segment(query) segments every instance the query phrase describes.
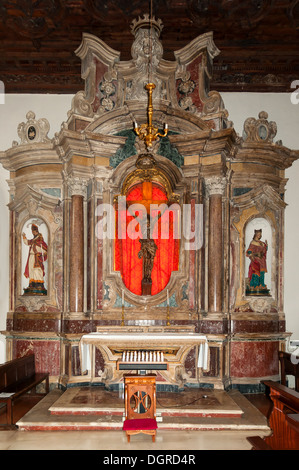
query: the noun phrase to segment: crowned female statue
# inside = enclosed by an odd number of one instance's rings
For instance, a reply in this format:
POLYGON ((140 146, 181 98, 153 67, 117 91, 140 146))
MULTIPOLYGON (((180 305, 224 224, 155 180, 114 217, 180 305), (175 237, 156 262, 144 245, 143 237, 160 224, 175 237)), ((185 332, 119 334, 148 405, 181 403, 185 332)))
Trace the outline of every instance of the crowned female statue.
POLYGON ((267 273, 267 262, 266 258, 267 256, 268 246, 267 239, 264 243, 261 239, 262 237, 262 229, 254 230, 254 235, 252 240, 246 252, 246 256, 250 259, 250 262, 248 276, 248 284, 246 287, 246 295, 269 295, 269 290, 265 282, 265 273, 267 273))

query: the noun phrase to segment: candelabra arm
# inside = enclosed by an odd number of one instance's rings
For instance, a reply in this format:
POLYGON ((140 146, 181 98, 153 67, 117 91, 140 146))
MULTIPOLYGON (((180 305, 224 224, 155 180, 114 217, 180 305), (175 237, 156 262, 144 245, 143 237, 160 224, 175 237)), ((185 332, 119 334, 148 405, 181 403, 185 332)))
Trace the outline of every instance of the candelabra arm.
POLYGON ((144 141, 147 147, 152 147, 152 142, 158 139, 158 137, 166 137, 168 132, 168 127, 165 123, 164 130, 164 134, 160 133, 157 128, 152 125, 153 112, 152 95, 153 91, 156 87, 154 83, 148 83, 145 87, 146 90, 148 90, 148 124, 142 124, 139 128, 136 120, 134 124, 134 129, 136 134, 140 139, 144 141))

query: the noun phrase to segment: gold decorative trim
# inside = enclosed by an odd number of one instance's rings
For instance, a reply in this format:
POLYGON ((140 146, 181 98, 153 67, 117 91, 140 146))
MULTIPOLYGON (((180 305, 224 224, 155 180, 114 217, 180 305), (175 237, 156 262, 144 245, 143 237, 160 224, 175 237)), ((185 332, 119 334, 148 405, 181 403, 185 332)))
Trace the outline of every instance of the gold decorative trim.
MULTIPOLYGON (((121 195, 124 196, 128 193, 129 189, 133 187, 136 184, 144 182, 154 182, 161 185, 166 191, 169 202, 174 203, 179 203, 180 196, 172 191, 172 186, 170 181, 168 177, 162 169, 157 166, 157 163, 153 156, 149 154, 140 154, 135 163, 136 169, 127 176, 124 181, 121 191, 121 195)), ((117 201, 117 196, 115 196, 114 201, 117 201)))

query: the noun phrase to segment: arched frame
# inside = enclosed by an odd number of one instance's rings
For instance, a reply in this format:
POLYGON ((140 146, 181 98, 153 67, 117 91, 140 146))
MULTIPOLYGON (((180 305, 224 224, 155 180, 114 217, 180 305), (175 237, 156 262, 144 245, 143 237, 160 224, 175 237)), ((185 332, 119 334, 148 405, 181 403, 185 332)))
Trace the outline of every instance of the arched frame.
MULTIPOLYGON (((182 172, 169 160, 159 155, 154 155, 155 164, 153 168, 140 168, 138 161, 139 155, 128 158, 116 168, 111 178, 112 184, 109 191, 103 196, 103 200, 113 205, 119 195, 124 195, 127 189, 147 175, 154 182, 161 184, 166 190, 170 201, 177 203, 181 208, 183 204, 188 202, 186 187, 184 187, 182 172)), ((125 302, 133 307, 149 308, 158 306, 164 302, 166 306, 167 294, 167 288, 170 297, 176 292, 180 292, 182 288, 188 281, 188 274, 189 260, 188 253, 183 248, 181 242, 179 256, 180 262, 178 271, 173 271, 166 289, 153 296, 143 296, 136 295, 129 291, 123 284, 120 273, 114 271, 113 248, 113 240, 103 240, 103 251, 110 254, 105 259, 104 273, 106 271, 105 281, 110 287, 111 297, 104 307, 112 309, 116 299, 116 294, 121 297, 124 290, 125 302)), ((185 302, 176 297, 177 305, 180 310, 187 310, 185 302)))
POLYGON ((256 310, 258 308, 256 304, 263 305, 263 310, 280 312, 283 296, 281 289, 283 274, 281 260, 283 256, 283 212, 285 204, 271 187, 265 186, 266 187, 253 189, 243 196, 235 197, 234 202, 235 207, 239 208, 238 215, 235 216, 233 222, 232 238, 233 250, 231 249, 232 256, 231 269, 231 308, 236 311, 246 311, 251 309, 256 310), (246 236, 250 227, 258 229, 261 221, 264 221, 264 225, 268 227, 268 235, 272 238, 267 241, 271 243, 269 255, 267 258, 269 268, 268 273, 271 288, 268 296, 261 296, 259 301, 256 296, 246 295, 246 281, 248 265, 246 258, 246 253, 250 233, 246 236))

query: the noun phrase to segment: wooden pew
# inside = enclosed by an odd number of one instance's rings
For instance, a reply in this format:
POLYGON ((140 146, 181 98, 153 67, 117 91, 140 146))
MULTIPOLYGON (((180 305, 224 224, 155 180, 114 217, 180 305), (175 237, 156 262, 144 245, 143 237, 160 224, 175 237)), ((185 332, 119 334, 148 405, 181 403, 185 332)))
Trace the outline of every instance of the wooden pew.
POLYGON ((33 354, 20 358, 12 360, 0 365, 0 403, 5 403, 6 405, 7 426, 13 426, 13 401, 37 386, 42 382, 45 381, 46 394, 49 393, 49 373, 35 373, 35 359, 33 354))
POLYGON ((281 384, 286 386, 287 384, 286 376, 291 375, 295 376, 295 389, 298 393, 299 391, 299 358, 298 356, 294 362, 294 357, 292 362, 292 355, 289 353, 283 351, 279 351, 279 357, 281 373, 281 384))
POLYGON ((297 414, 288 414, 286 415, 286 419, 289 424, 295 431, 299 433, 299 413, 297 414))
POLYGON ((252 450, 299 450, 299 426, 298 422, 299 414, 299 393, 283 385, 270 381, 262 382, 269 390, 270 397, 273 403, 273 407, 269 419, 269 427, 271 428, 272 434, 262 439, 260 436, 248 437, 247 440, 253 445, 252 450))

